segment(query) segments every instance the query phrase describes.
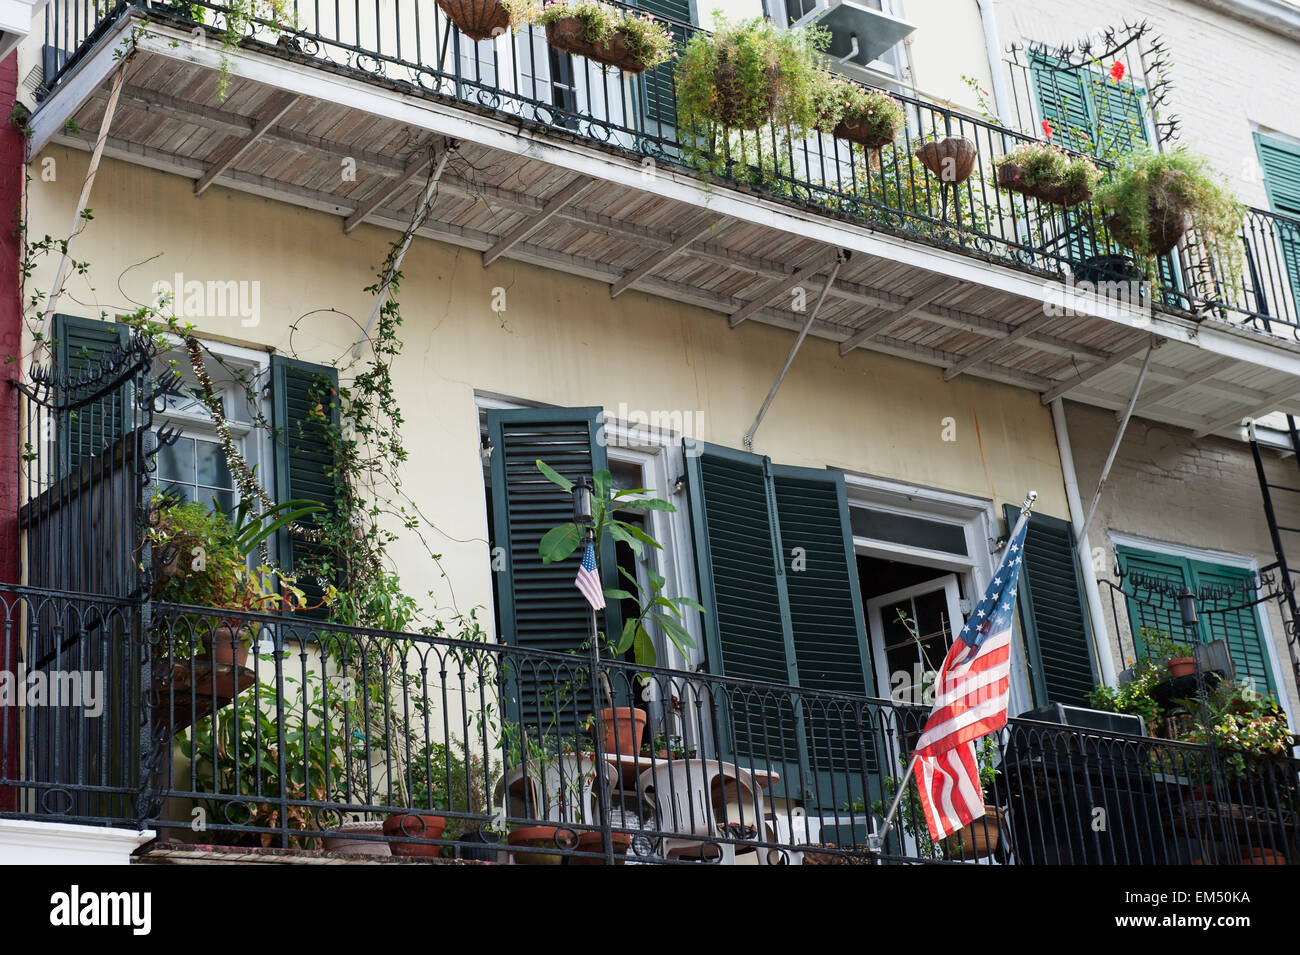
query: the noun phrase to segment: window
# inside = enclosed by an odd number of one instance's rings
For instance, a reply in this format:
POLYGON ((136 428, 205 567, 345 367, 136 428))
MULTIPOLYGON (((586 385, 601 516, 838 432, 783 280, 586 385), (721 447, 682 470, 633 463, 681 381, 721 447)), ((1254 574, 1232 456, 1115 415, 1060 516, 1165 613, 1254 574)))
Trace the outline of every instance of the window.
MULTIPOLYGON (((1207 598, 1199 601, 1198 626, 1194 636, 1205 644, 1221 638, 1225 641, 1239 680, 1251 682, 1259 693, 1277 695, 1277 686, 1255 591, 1251 585, 1256 575, 1252 568, 1226 564, 1185 554, 1158 551, 1122 543, 1115 548, 1122 571, 1129 577, 1144 576, 1165 584, 1175 593, 1185 587, 1207 598)), ((1176 597, 1166 593, 1152 593, 1140 587, 1133 597, 1134 588, 1126 584, 1129 616, 1137 653, 1145 653, 1140 638, 1141 628, 1168 632, 1175 639, 1187 639, 1182 623, 1176 597)))

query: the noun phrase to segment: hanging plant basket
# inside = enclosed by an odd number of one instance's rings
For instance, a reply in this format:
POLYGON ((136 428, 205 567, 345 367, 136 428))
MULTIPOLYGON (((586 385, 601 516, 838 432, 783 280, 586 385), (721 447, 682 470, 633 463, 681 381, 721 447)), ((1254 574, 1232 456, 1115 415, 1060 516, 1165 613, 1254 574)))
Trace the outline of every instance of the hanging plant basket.
POLYGON ((607 38, 593 42, 586 39, 586 26, 579 17, 566 17, 546 24, 546 35, 548 44, 556 49, 616 68, 633 75, 639 74, 651 66, 643 55, 634 54, 629 47, 626 31, 619 26, 607 38))
POLYGON ((1155 195, 1149 199, 1146 227, 1144 232, 1137 231, 1131 222, 1120 216, 1111 216, 1105 222, 1113 238, 1122 246, 1137 249, 1148 249, 1156 256, 1166 255, 1174 250, 1191 225, 1190 215, 1186 210, 1155 195))
POLYGON ((436 0, 438 6, 463 34, 476 42, 500 35, 511 27, 511 14, 500 0, 436 0))
POLYGON ((723 127, 729 129, 757 129, 772 122, 779 98, 779 73, 775 65, 765 70, 765 81, 754 87, 747 86, 739 70, 728 61, 721 61, 715 71, 716 113, 713 118, 723 127))
POLYGON ((978 150, 975 143, 967 138, 950 136, 942 140, 925 143, 916 150, 915 155, 925 168, 946 184, 958 185, 966 181, 973 172, 978 154, 978 150))
POLYGON ((838 138, 857 143, 869 149, 880 149, 894 141, 897 131, 893 125, 875 121, 873 116, 860 115, 850 116, 846 115, 834 128, 833 135, 838 138))
POLYGON ((1027 181, 1028 170, 1022 165, 1011 161, 997 166, 997 183, 999 188, 1050 204, 1071 207, 1090 199, 1094 191, 1082 183, 1055 182, 1051 183, 1027 181))
POLYGON ((1035 141, 1022 143, 995 163, 998 188, 1049 204, 1072 207, 1092 198, 1100 178, 1100 171, 1089 159, 1066 151, 1049 143, 1035 141))

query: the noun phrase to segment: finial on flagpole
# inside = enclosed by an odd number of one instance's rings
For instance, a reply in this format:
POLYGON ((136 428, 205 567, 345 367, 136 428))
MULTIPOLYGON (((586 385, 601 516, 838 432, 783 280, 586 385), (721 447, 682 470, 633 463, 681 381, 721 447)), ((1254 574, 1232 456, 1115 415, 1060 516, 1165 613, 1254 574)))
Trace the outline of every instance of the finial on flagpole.
POLYGON ((1035 490, 1030 490, 1024 503, 1021 510, 1021 515, 1027 515, 1033 508, 1038 498, 1038 494, 1035 490))

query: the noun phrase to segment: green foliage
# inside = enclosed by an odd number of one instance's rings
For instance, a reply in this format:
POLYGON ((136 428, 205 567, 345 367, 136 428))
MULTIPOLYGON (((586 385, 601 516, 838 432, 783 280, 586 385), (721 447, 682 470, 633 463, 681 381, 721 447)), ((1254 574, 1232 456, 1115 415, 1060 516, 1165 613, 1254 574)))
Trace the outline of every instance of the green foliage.
POLYGON ((1000 170, 1005 166, 1019 166, 1017 184, 1029 192, 1057 189, 1085 198, 1092 197, 1101 175, 1096 165, 1084 157, 1072 155, 1048 143, 1038 142, 1024 142, 993 164, 1000 170))
POLYGON ((1147 661, 1136 665, 1133 672, 1133 678, 1117 687, 1099 686, 1089 694, 1090 703, 1094 708, 1111 712, 1137 715, 1142 717, 1149 732, 1154 732, 1161 714, 1161 708, 1152 695, 1153 688, 1168 677, 1163 665, 1158 666, 1147 661))
MULTIPOLYGON (((276 685, 264 682, 245 690, 232 704, 197 722, 180 740, 181 751, 191 762, 189 778, 177 780, 177 789, 192 787, 194 792, 235 797, 238 802, 212 798, 203 802, 209 822, 268 828, 284 825, 292 830, 316 829, 316 809, 311 806, 290 806, 282 820, 278 799, 281 793, 291 799, 321 803, 343 800, 344 756, 341 739, 326 717, 322 702, 305 687, 292 706, 284 706, 283 733, 276 724, 276 685), (279 763, 281 754, 286 766, 282 777, 279 763)), ((228 843, 244 843, 257 840, 257 835, 218 832, 213 838, 228 843)), ((285 675, 286 688, 296 687, 298 680, 285 675)), ((309 670, 306 677, 310 686, 314 675, 309 670)))
MULTIPOLYGON (((695 33, 680 56, 675 73, 678 117, 682 128, 686 159, 699 167, 721 172, 737 161, 745 163, 763 156, 736 155, 745 148, 730 133, 736 130, 756 130, 773 125, 788 137, 800 138, 819 126, 819 106, 825 108, 819 55, 829 45, 829 33, 820 28, 785 30, 768 21, 755 19, 732 23, 718 15, 715 33, 695 33)), ((765 147, 760 144, 750 148, 760 151, 765 147)))
POLYGON ((827 71, 820 71, 814 78, 814 99, 817 117, 816 128, 823 132, 832 132, 841 121, 852 122, 867 128, 874 139, 889 140, 906 125, 906 115, 903 105, 893 97, 881 91, 868 88, 827 71))
POLYGON ((1241 234, 1245 211, 1221 176, 1211 170, 1208 160, 1181 149, 1164 153, 1146 151, 1130 155, 1098 192, 1097 200, 1107 214, 1107 224, 1113 237, 1122 245, 1132 250, 1144 264, 1149 275, 1155 276, 1157 251, 1153 244, 1153 228, 1163 219, 1187 218, 1207 247, 1206 252, 1219 264, 1219 281, 1233 288, 1239 284, 1242 269, 1241 234))
POLYGON ((1194 656, 1195 651, 1193 646, 1189 643, 1173 639, 1167 631, 1149 629, 1143 626, 1139 631, 1139 639, 1143 644, 1148 660, 1155 661, 1163 661, 1194 656))
POLYGON ((521 16, 529 16, 532 21, 545 25, 570 17, 578 19, 583 24, 583 40, 593 44, 608 43, 616 34, 620 36, 629 54, 648 70, 667 61, 672 51, 672 36, 668 28, 649 14, 641 14, 594 0, 552 0, 537 13, 535 6, 519 5, 512 9, 512 25, 521 16))
MULTIPOLYGON (((656 665, 657 656, 646 624, 655 623, 684 655, 696 645, 682 623, 684 610, 689 608, 702 612, 704 608, 690 597, 665 597, 666 578, 652 571, 648 572, 649 582, 644 588, 632 574, 619 570, 633 590, 608 588, 603 592, 607 600, 635 600, 639 612, 626 621, 617 641, 606 639, 607 648, 617 656, 633 649, 637 663, 648 666, 656 665)), ((613 489, 611 472, 601 469, 592 476, 592 531, 598 562, 602 547, 607 541, 626 544, 640 558, 646 546, 662 550, 657 540, 638 526, 618 518, 619 510, 676 512, 675 506, 661 499, 641 496, 649 493, 649 489, 613 489)), ((569 558, 586 539, 586 530, 572 521, 547 530, 539 545, 539 553, 546 565, 569 558)), ((566 493, 572 493, 573 484, 539 459, 536 464, 542 474, 566 493)))

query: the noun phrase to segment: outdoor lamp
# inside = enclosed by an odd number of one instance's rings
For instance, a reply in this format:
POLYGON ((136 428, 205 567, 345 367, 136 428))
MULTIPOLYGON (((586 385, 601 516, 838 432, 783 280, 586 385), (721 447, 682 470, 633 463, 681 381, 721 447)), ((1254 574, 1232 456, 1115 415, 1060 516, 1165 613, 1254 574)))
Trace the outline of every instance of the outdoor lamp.
POLYGON ((589 525, 593 523, 591 495, 592 496, 593 487, 587 478, 583 477, 575 483, 572 490, 574 507, 574 522, 579 525, 589 525))
POLYGON ((1185 586, 1178 597, 1180 613, 1183 626, 1187 628, 1195 627, 1198 623, 1196 603, 1196 596, 1185 586))

